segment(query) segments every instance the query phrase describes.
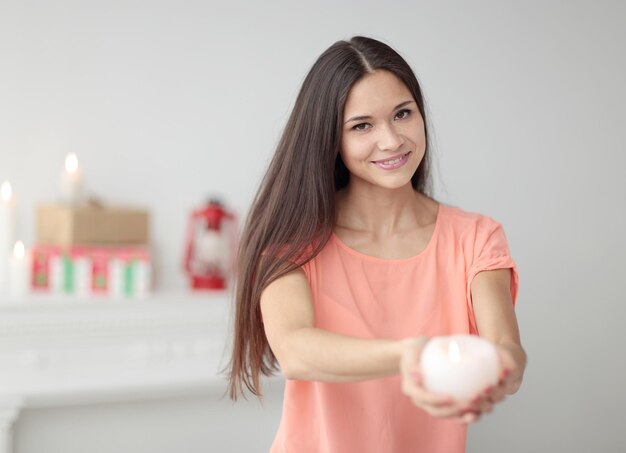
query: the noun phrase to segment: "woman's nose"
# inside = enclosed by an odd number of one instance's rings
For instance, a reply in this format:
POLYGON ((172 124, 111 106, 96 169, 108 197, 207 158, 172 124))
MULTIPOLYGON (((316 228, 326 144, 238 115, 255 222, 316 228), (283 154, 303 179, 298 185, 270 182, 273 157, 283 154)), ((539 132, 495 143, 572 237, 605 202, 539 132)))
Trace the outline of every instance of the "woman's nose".
POLYGON ((379 141, 378 145, 380 150, 395 150, 401 146, 404 142, 403 137, 394 129, 393 125, 383 124, 379 130, 379 141))

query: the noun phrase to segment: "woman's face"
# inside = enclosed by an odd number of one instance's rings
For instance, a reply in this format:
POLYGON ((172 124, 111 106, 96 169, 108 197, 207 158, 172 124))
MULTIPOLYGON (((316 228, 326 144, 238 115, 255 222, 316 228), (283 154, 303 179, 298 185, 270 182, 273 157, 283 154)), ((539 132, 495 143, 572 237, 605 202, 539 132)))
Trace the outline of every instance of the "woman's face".
POLYGON ((366 75, 356 83, 349 92, 344 111, 340 156, 350 173, 350 184, 364 184, 393 189, 409 184, 425 153, 425 136, 423 120, 413 96, 401 80, 389 71, 377 69, 374 73, 366 75))

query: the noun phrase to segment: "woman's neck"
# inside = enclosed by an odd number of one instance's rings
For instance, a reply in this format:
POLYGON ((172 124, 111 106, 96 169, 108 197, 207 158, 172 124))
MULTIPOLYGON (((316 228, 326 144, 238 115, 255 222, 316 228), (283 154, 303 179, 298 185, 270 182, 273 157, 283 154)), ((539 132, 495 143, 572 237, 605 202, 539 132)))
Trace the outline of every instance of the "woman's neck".
POLYGON ((414 190, 411 185, 407 185, 398 189, 388 189, 377 187, 349 186, 336 193, 337 219, 336 224, 338 228, 370 233, 377 237, 387 237, 400 233, 414 230, 430 223, 430 211, 427 197, 414 190))

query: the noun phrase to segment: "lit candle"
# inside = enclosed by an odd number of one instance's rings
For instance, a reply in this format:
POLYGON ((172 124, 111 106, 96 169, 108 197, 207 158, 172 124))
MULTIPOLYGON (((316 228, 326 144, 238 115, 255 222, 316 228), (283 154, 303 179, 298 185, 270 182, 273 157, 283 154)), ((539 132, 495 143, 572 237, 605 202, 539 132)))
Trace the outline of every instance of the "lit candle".
POLYGON ((460 401, 469 399, 489 386, 497 384, 501 370, 499 358, 495 347, 491 342, 474 335, 454 335, 432 338, 426 344, 421 355, 420 363, 424 387, 428 390, 435 393, 447 394, 460 401))
POLYGON ((29 291, 30 275, 30 261, 28 258, 24 245, 22 241, 18 241, 15 243, 13 255, 10 262, 10 288, 12 296, 18 298, 23 296, 29 291))
POLYGON ((82 184, 82 174, 78 164, 77 154, 71 153, 66 156, 65 163, 65 170, 61 179, 61 190, 64 199, 70 203, 75 204, 79 202, 81 198, 82 184))
POLYGON ((0 184, 0 293, 8 292, 9 286, 9 260, 12 248, 15 240, 14 236, 15 232, 15 208, 11 184, 7 181, 0 184))
POLYGON ((228 253, 228 244, 225 237, 218 231, 207 229, 202 231, 197 240, 197 251, 196 255, 197 259, 201 261, 203 266, 206 266, 223 271, 227 269, 228 253))

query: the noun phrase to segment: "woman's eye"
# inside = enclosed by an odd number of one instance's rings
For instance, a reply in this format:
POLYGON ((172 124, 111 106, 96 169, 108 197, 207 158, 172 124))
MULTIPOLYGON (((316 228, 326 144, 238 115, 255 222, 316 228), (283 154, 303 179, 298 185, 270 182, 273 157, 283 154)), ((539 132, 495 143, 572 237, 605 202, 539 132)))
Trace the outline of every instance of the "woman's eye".
MULTIPOLYGON (((396 118, 401 119, 405 119, 409 117, 411 115, 412 111, 411 109, 405 109, 398 111, 396 114, 396 118)), ((371 125, 368 123, 360 123, 352 127, 352 130, 360 131, 364 131, 368 129, 371 125)))
POLYGON ((400 114, 407 113, 401 117, 400 119, 404 119, 411 115, 411 110, 409 109, 403 109, 398 112, 397 115, 402 115, 400 114))
POLYGON ((361 123, 354 126, 353 126, 352 130, 362 131, 366 130, 366 128, 361 126, 366 126, 370 124, 368 123, 361 123))

